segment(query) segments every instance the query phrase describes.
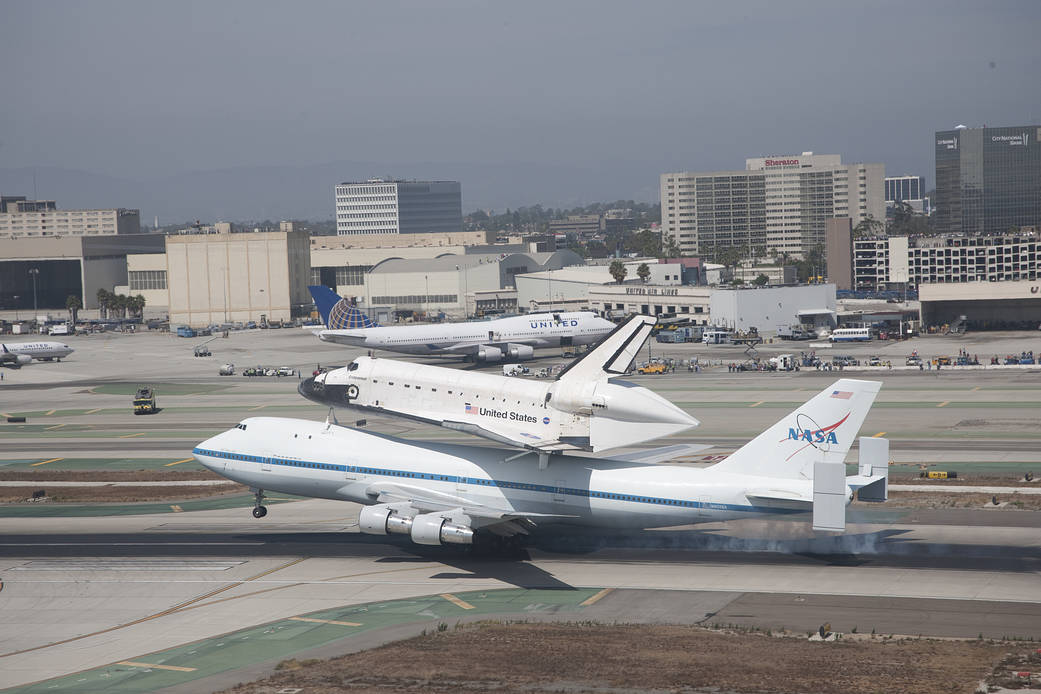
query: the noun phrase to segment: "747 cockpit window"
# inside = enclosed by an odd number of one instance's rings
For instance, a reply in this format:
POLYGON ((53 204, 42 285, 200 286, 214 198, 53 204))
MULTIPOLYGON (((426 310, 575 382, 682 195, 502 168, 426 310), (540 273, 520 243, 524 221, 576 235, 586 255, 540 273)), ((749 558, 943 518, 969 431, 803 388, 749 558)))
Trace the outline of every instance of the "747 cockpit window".
POLYGON ((348 369, 349 371, 353 371, 358 369, 359 368, 359 364, 357 362, 353 362, 349 365, 348 369))

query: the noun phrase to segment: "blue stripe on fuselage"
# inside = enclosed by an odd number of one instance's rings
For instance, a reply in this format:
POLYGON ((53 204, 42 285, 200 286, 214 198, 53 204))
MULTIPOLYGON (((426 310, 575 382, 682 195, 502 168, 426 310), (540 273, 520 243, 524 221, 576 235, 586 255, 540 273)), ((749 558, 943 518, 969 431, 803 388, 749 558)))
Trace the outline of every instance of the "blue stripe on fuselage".
POLYGON ((788 509, 684 500, 612 493, 578 488, 570 488, 524 482, 466 477, 360 466, 297 460, 275 457, 270 458, 194 448, 193 454, 240 461, 309 469, 316 469, 384 476, 388 477, 449 482, 461 484, 550 493, 554 494, 634 502, 661 506, 745 512, 789 514, 805 512, 798 509, 788 509))

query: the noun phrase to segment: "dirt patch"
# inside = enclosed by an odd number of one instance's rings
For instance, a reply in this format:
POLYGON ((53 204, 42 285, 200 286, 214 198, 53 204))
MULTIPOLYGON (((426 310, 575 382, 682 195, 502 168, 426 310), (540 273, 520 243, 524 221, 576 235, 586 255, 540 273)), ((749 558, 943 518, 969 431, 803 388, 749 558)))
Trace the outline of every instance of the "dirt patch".
POLYGON ((879 508, 890 507, 924 509, 966 508, 977 509, 986 507, 1036 511, 1041 510, 1041 495, 1033 494, 999 493, 995 494, 973 493, 957 493, 945 494, 938 492, 890 491, 888 501, 879 508), (1000 504, 996 507, 992 502, 995 496, 1000 504))
POLYGON ((10 503, 25 502, 37 491, 43 489, 47 494, 47 501, 38 503, 113 503, 167 501, 220 497, 241 494, 247 491, 247 487, 238 484, 189 486, 172 484, 168 486, 146 487, 137 486, 85 487, 49 487, 43 482, 37 486, 14 487, 0 487, 0 503, 10 503))
POLYGON ((144 470, 100 470, 22 469, 18 470, 0 469, 0 481, 105 481, 118 482, 141 481, 179 481, 218 480, 223 478, 208 470, 176 470, 172 469, 144 470))
POLYGON ((844 639, 834 642, 810 642, 804 637, 779 637, 716 631, 684 626, 611 626, 564 624, 484 624, 449 630, 326 661, 284 661, 272 677, 226 690, 225 694, 264 694, 301 689, 308 694, 415 692, 582 692, 715 691, 771 693, 790 692, 849 694, 884 692, 891 694, 929 694, 934 692, 970 694, 1012 650, 1027 653, 1038 645, 919 639, 844 639))

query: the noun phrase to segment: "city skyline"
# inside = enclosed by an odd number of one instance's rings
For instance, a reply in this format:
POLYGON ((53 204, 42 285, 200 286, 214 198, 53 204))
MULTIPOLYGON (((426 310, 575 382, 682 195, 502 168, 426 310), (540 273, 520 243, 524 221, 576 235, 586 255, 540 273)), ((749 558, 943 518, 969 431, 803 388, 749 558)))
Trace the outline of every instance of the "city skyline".
POLYGON ((143 217, 178 221, 204 214, 240 219, 237 201, 223 205, 213 184, 257 190, 257 216, 332 217, 331 186, 342 180, 380 176, 460 180, 465 211, 540 203, 557 207, 618 198, 655 202, 660 172, 728 169, 734 160, 807 151, 840 153, 846 162, 884 162, 889 173, 933 177, 932 133, 956 127, 1040 122, 1041 109, 1031 85, 1041 66, 1032 31, 1041 21, 1037 2, 874 4, 856 8, 821 2, 746 2, 719 7, 702 3, 535 3, 513 8, 460 1, 431 5, 403 2, 366 6, 313 2, 294 7, 233 2, 178 5, 111 2, 56 4, 11 2, 0 30, 0 57, 17 68, 7 78, 9 101, 0 117, 0 193, 34 195, 45 198, 68 199, 70 188, 97 189, 96 207, 140 207, 143 217), (271 199, 278 182, 285 183, 285 199, 271 199))

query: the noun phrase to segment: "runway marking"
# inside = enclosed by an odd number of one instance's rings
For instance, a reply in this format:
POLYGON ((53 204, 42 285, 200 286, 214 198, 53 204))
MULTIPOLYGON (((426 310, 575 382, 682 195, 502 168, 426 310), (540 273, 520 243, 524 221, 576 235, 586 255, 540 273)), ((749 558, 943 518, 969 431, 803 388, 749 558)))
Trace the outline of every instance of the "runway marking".
POLYGON ((100 408, 94 408, 83 413, 85 414, 92 414, 101 410, 102 408, 98 407, 100 408))
POLYGON ((440 594, 440 597, 450 602, 463 609, 476 609, 473 605, 449 593, 440 594))
POLYGON ((55 409, 51 409, 45 413, 45 416, 49 416, 54 414, 56 411, 55 409))
POLYGON ((30 466, 38 466, 47 464, 59 461, 65 458, 58 457, 30 464, 30 466))
POLYGON ((232 582, 222 587, 186 601, 165 610, 134 620, 100 630, 21 650, 0 654, 0 659, 61 645, 108 633, 170 615, 208 598, 244 584, 305 561, 308 557, 302 557, 284 563, 255 575, 241 580, 232 582))
POLYGON ((119 665, 146 668, 157 669, 181 672, 193 672, 197 670, 196 668, 145 663, 133 661, 121 661, 115 664, 119 665))
POLYGON ((975 392, 980 390, 981 388, 981 386, 977 386, 970 390, 972 391, 969 392, 975 392))
POLYGON ((171 505, 170 508, 175 512, 183 512, 182 506, 178 505, 171 505))
POLYGON ((884 431, 880 432, 879 432, 872 436, 872 438, 879 438, 883 436, 886 432, 884 431))
POLYGON ((764 401, 759 401, 747 406, 750 408, 758 407, 759 405, 763 404, 764 401))
POLYGON ((264 404, 262 404, 252 408, 248 408, 252 411, 259 410, 264 408, 268 405, 264 404))
POLYGON ((613 592, 614 588, 605 588, 588 598, 584 601, 580 603, 580 606, 588 606, 593 604, 597 602, 608 595, 609 593, 613 592))
POLYGON ((289 621, 295 621, 313 623, 329 624, 354 627, 362 626, 362 623, 333 620, 312 618, 300 617, 290 617, 289 621))
POLYGON ((193 458, 187 458, 165 464, 163 465, 166 466, 173 466, 192 461, 195 459, 193 458))
POLYGON ((941 408, 944 407, 949 404, 950 401, 944 401, 936 405, 937 408, 941 408))
POLYGON ((139 433, 123 435, 119 436, 119 438, 123 439, 142 436, 145 435, 145 432, 141 432, 139 433))
POLYGON ((51 427, 46 427, 45 430, 52 430, 60 428, 66 426, 67 423, 60 423, 60 424, 49 426, 51 427))

